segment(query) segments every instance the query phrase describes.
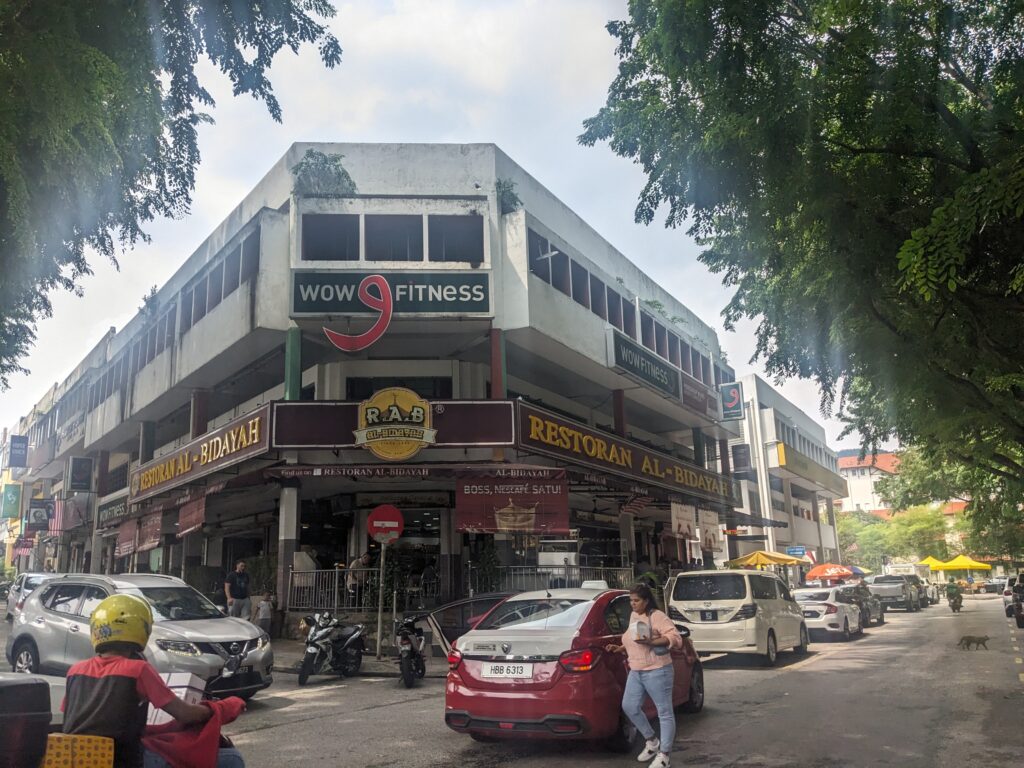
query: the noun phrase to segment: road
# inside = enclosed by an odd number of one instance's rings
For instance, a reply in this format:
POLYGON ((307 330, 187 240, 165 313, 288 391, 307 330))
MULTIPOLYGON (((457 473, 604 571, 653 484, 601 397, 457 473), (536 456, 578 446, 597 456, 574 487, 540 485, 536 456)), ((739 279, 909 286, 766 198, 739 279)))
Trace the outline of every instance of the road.
MULTIPOLYGON (((681 717, 672 765, 748 768, 888 766, 931 768, 1016 764, 1024 750, 1024 667, 1019 663, 1024 632, 1009 627, 998 599, 968 599, 961 615, 953 615, 943 604, 915 614, 890 613, 887 624, 850 643, 814 643, 808 656, 797 660, 788 653, 775 670, 723 657, 706 661, 707 704, 702 715, 681 717), (963 634, 990 635, 989 650, 961 651, 955 645, 963 634)), ((430 680, 408 692, 395 679, 361 678, 297 689, 294 679, 280 674, 274 688, 253 700, 249 711, 229 729, 251 768, 273 768, 307 759, 330 765, 377 767, 457 765, 466 768, 574 766, 637 766, 636 760, 569 742, 550 744, 479 744, 442 726, 443 680, 430 680)))
MULTIPOLYGON (((1024 660, 1020 649, 1024 634, 1011 626, 1002 614, 1000 599, 968 599, 961 615, 952 615, 943 603, 916 614, 890 613, 888 622, 850 643, 813 643, 809 656, 799 659, 785 653, 774 670, 724 656, 705 661, 707 704, 700 716, 681 716, 672 766, 708 766, 712 768, 786 768, 845 767, 954 768, 1016 764, 1024 752, 1024 660), (989 650, 961 651, 955 645, 963 634, 990 635, 989 650)), ((361 677, 343 681, 325 679, 300 689, 294 676, 278 674, 274 687, 254 698, 248 711, 227 730, 242 751, 250 768, 273 768, 304 763, 372 768, 456 766, 471 768, 578 766, 637 766, 632 756, 611 755, 575 742, 524 744, 478 744, 443 727, 443 679, 426 680, 410 692, 394 678, 361 677)), ((0 627, 0 642, 8 627, 0 627)))

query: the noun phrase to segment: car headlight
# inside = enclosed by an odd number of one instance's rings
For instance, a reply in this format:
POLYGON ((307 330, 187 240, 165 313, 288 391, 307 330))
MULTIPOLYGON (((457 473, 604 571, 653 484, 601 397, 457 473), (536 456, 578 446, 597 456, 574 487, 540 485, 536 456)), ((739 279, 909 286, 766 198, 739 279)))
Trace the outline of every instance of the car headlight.
POLYGON ((257 649, 262 649, 270 645, 271 639, 268 633, 261 631, 259 636, 258 641, 257 649))
POLYGON ((194 643, 186 641, 160 640, 156 640, 157 647, 166 652, 186 656, 198 656, 202 654, 198 648, 194 643))

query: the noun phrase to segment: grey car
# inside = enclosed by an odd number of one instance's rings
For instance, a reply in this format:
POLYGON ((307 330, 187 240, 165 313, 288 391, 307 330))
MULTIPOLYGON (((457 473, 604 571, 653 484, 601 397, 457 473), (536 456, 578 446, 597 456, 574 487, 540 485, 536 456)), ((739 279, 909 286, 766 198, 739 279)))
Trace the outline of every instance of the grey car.
POLYGON ((10 622, 16 617, 21 605, 34 590, 45 581, 55 578, 61 574, 38 572, 24 572, 17 576, 10 589, 6 603, 6 612, 5 619, 10 622))
POLYGON ((247 620, 227 616, 205 597, 180 579, 161 575, 128 574, 114 576, 68 575, 47 582, 27 599, 20 614, 16 617, 6 644, 6 657, 14 671, 64 675, 71 665, 92 655, 88 618, 99 602, 114 593, 132 594, 146 599, 153 611, 155 624, 144 655, 161 672, 189 672, 207 681, 207 691, 218 696, 237 695, 247 699, 272 683, 273 654, 269 636, 247 620))

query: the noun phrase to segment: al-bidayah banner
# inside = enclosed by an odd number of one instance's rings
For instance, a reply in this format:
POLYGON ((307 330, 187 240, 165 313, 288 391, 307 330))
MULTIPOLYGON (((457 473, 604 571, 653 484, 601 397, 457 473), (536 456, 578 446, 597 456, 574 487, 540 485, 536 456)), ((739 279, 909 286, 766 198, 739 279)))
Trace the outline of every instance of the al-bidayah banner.
POLYGON ((685 540, 697 540, 696 509, 693 505, 684 504, 676 502, 671 502, 671 513, 672 533, 677 538, 685 540))
POLYGON ((2 493, 2 502, 0 502, 0 518, 5 519, 18 519, 21 515, 21 501, 22 487, 20 483, 3 484, 2 493))
POLYGON ((699 516, 701 537, 701 548, 706 551, 717 552, 722 550, 721 534, 719 526, 719 516, 716 512, 701 508, 699 512, 699 516))
POLYGON ((569 528, 568 488, 565 470, 512 466, 486 471, 460 473, 456 481, 455 514, 457 530, 462 532, 493 533, 568 534, 569 528))

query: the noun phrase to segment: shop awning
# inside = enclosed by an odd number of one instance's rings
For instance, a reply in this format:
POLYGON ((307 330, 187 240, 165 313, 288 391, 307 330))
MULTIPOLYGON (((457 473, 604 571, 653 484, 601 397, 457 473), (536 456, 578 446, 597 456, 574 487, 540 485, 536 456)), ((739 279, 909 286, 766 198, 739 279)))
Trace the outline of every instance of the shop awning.
POLYGON ((115 557, 125 557, 135 552, 137 546, 138 522, 135 518, 124 522, 119 526, 118 531, 114 554, 115 557))
POLYGON ((138 538, 137 551, 148 551, 156 548, 160 544, 162 521, 162 513, 158 512, 144 517, 139 521, 139 533, 138 538))
POLYGON ((201 528, 205 521, 205 514, 206 496, 200 498, 182 505, 179 510, 178 517, 178 530, 175 535, 180 539, 201 528))

